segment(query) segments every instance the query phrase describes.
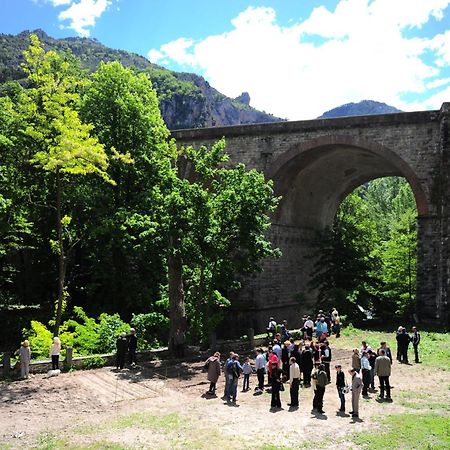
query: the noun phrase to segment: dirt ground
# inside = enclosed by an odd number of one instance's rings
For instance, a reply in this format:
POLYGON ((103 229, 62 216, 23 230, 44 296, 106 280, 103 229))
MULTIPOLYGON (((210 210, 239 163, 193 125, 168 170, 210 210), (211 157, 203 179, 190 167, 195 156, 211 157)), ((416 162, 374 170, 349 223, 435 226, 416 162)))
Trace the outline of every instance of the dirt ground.
MULTIPOLYGON (((326 390, 324 402, 325 415, 311 414, 313 392, 311 388, 300 388, 300 408, 296 410, 289 409, 289 384, 282 394, 282 409, 274 413, 270 409, 270 394, 252 395, 257 380, 255 375, 251 376, 250 392, 239 392, 237 406, 228 406, 221 398, 224 384, 222 375, 218 384, 218 398, 204 395, 209 385, 202 370, 203 362, 162 362, 146 363, 134 370, 125 369, 119 372, 111 368, 66 373, 50 378, 39 374, 27 380, 0 384, 0 448, 180 448, 263 448, 265 444, 270 444, 269 448, 350 448, 351 433, 365 430, 378 429, 381 415, 409 412, 421 405, 427 407, 428 400, 440 397, 441 403, 449 403, 449 372, 415 365, 401 365, 395 362, 391 379, 393 403, 378 403, 374 392, 369 399, 361 399, 359 420, 337 413, 338 399, 333 380, 326 390)), ((333 364, 340 363, 348 369, 352 351, 335 349, 333 353, 333 364)), ((347 395, 347 410, 350 410, 351 397, 347 395)))

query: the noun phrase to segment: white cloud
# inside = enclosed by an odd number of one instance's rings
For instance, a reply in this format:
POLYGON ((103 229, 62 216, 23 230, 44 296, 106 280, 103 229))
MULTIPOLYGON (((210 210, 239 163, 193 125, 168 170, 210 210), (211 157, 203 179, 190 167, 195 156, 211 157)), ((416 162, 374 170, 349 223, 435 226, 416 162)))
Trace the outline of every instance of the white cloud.
POLYGON ((69 21, 69 25, 60 25, 60 28, 69 28, 75 30, 79 35, 87 37, 91 34, 89 28, 94 26, 96 22, 111 4, 113 0, 32 0, 36 3, 43 2, 50 3, 55 7, 67 7, 58 14, 58 19, 63 22, 69 21))
POLYGON ((414 30, 423 27, 431 18, 443 20, 443 12, 450 0, 341 0, 333 12, 322 6, 314 9, 305 21, 291 22, 285 27, 278 24, 275 10, 271 8, 248 8, 232 20, 233 30, 222 34, 210 36, 198 42, 181 38, 150 51, 149 56, 152 61, 164 64, 173 61, 195 71, 201 70, 212 85, 232 98, 244 91, 250 92, 252 106, 289 119, 313 118, 340 104, 367 99, 379 100, 409 111, 417 106, 439 108, 442 96, 448 94, 448 88, 418 104, 401 101, 403 94, 424 94, 434 81, 435 88, 446 85, 437 81, 443 78, 441 71, 450 63, 450 32, 427 38, 412 37, 414 30), (422 58, 425 52, 435 59, 431 62, 422 58))

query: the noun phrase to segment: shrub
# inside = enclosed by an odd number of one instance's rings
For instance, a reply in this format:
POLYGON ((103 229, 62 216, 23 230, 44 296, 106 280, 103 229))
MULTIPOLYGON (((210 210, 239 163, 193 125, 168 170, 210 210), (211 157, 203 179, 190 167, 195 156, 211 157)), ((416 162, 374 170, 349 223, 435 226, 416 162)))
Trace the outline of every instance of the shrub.
POLYGON ((31 350, 33 359, 49 359, 49 354, 52 343, 52 333, 47 329, 45 325, 38 321, 31 320, 31 330, 24 330, 24 337, 29 340, 31 350))
POLYGON ((97 351, 99 353, 107 353, 115 351, 116 345, 116 339, 118 335, 122 332, 129 332, 130 326, 122 321, 118 313, 111 315, 106 313, 102 313, 99 317, 99 321, 98 334, 99 337, 97 351))
POLYGON ((169 319, 161 313, 151 312, 152 313, 133 315, 132 318, 132 323, 136 330, 136 334, 138 337, 138 345, 140 349, 147 349, 158 345, 162 343, 167 343, 169 331, 169 319))
POLYGON ((83 369, 92 369, 104 367, 106 365, 106 361, 103 357, 99 356, 93 356, 88 359, 86 359, 83 363, 83 369))

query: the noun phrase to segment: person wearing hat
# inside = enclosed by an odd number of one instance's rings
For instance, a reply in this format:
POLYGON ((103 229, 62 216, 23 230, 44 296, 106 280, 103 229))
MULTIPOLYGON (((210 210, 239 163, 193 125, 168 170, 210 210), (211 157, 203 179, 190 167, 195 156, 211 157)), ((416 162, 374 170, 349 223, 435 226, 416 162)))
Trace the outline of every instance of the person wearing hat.
POLYGON ((130 333, 128 337, 128 353, 129 363, 133 368, 136 364, 136 360, 137 340, 136 333, 134 328, 130 328, 130 333))
POLYGON ((348 371, 352 377, 352 411, 349 413, 355 418, 359 417, 359 401, 361 393, 362 387, 362 381, 360 376, 357 372, 355 368, 353 368, 348 371))
POLYGON ((27 379, 29 376, 29 367, 31 359, 31 351, 28 340, 24 340, 21 344, 19 355, 20 360, 21 376, 22 379, 27 379))
POLYGON ((323 407, 323 399, 325 392, 326 385, 328 384, 328 380, 324 365, 316 362, 317 370, 313 371, 312 377, 315 381, 315 386, 313 402, 313 410, 317 410, 318 414, 324 414, 323 407))
POLYGON ((118 337, 116 341, 116 366, 117 370, 119 369, 123 369, 125 365, 125 360, 127 348, 127 341, 126 334, 127 333, 123 332, 118 337))

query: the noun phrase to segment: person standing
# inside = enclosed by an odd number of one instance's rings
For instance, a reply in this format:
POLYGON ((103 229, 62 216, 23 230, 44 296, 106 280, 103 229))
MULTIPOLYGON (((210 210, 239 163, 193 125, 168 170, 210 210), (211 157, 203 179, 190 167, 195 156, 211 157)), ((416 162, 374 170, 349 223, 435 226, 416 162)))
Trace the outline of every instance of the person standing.
POLYGON ((126 333, 124 332, 123 332, 118 337, 116 341, 116 369, 123 369, 125 365, 125 360, 128 343, 127 345, 126 333))
POLYGON ((319 364, 317 372, 312 375, 315 377, 315 388, 313 402, 313 409, 317 410, 318 414, 324 414, 323 407, 323 400, 326 386, 328 382, 327 374, 326 374, 324 364, 319 364))
POLYGON ((227 399, 228 403, 232 402, 235 403, 237 399, 238 382, 240 375, 243 371, 242 367, 239 362, 239 354, 234 353, 232 357, 231 361, 228 362, 227 367, 227 376, 229 380, 228 386, 227 399))
POLYGON ((256 389, 256 391, 263 392, 264 388, 264 380, 266 361, 263 351, 260 347, 256 352, 257 356, 256 355, 255 365, 258 381, 258 385, 256 389))
POLYGON ((223 368, 225 379, 224 394, 222 398, 223 399, 227 399, 230 381, 230 378, 228 372, 228 365, 233 359, 234 353, 232 350, 229 354, 229 357, 224 364, 223 368))
POLYGON ((361 393, 362 385, 362 381, 360 376, 353 367, 349 372, 352 378, 352 411, 349 413, 355 418, 359 417, 359 401, 361 393))
POLYGON ((328 382, 329 384, 331 382, 331 378, 330 367, 332 356, 328 341, 326 340, 321 344, 320 349, 320 355, 321 361, 324 365, 326 374, 327 374, 328 382))
POLYGON ((314 362, 313 361, 313 352, 312 352, 309 344, 305 344, 301 354, 301 371, 303 375, 303 387, 310 387, 311 383, 311 373, 313 369, 314 362))
POLYGON ((278 366, 278 362, 273 361, 271 364, 270 376, 271 384, 271 408, 281 408, 280 394, 282 382, 282 370, 278 366))
POLYGON ((412 327, 412 332, 411 341, 413 345, 415 358, 415 363, 419 363, 419 359, 418 348, 421 338, 419 331, 418 333, 416 326, 412 327))
POLYGON ((31 358, 31 351, 28 340, 24 340, 21 345, 19 353, 20 362, 21 374, 21 379, 25 379, 29 378, 29 369, 31 358))
POLYGON ((335 365, 336 371, 336 385, 338 394, 340 401, 340 407, 339 412, 345 412, 345 397, 344 388, 346 387, 345 380, 345 375, 340 364, 335 365))
POLYGON ((277 324, 273 317, 270 317, 269 321, 268 326, 266 329, 267 333, 267 338, 273 340, 275 336, 277 324))
POLYGON ((306 336, 312 339, 314 327, 314 323, 310 316, 309 315, 304 323, 303 327, 305 331, 306 336))
POLYGON ((364 397, 368 396, 368 390, 370 383, 370 378, 371 368, 368 357, 368 352, 364 351, 361 358, 362 380, 363 383, 362 394, 364 397))
POLYGON ((249 357, 246 357, 243 365, 242 366, 242 371, 244 376, 243 381, 243 392, 245 392, 249 390, 249 384, 250 376, 253 371, 252 366, 251 366, 249 357))
POLYGON ((290 360, 289 374, 290 386, 290 396, 291 400, 288 406, 297 407, 299 406, 299 397, 300 375, 300 369, 295 357, 291 357, 290 360))
POLYGON ((59 368, 59 360, 61 349, 61 342, 59 338, 60 337, 54 337, 50 352, 50 355, 52 363, 52 370, 58 370, 59 368))
POLYGON ((361 361, 359 351, 356 347, 355 349, 354 347, 352 356, 351 367, 353 368, 359 373, 361 369, 361 361))
POLYGON ((386 399, 391 400, 390 386, 389 379, 391 372, 391 367, 392 363, 388 356, 386 356, 386 352, 384 349, 380 349, 380 356, 377 357, 375 363, 375 375, 377 375, 379 379, 380 385, 380 399, 384 399, 385 390, 386 392, 386 399))
POLYGON ((402 330, 401 333, 397 336, 397 340, 399 344, 400 352, 400 362, 403 363, 407 364, 409 363, 408 358, 408 349, 410 341, 410 337, 408 333, 406 332, 406 328, 402 326, 402 330))
POLYGON ((210 383, 210 388, 209 386, 208 394, 215 394, 216 388, 216 384, 221 373, 220 360, 220 352, 215 352, 213 356, 209 357, 205 364, 207 368, 208 373, 207 378, 210 383))
POLYGON ((389 347, 387 347, 387 343, 385 341, 381 341, 383 342, 380 342, 380 348, 379 348, 377 353, 380 354, 380 350, 383 349, 385 350, 385 354, 390 360, 392 364, 392 355, 391 351, 389 347))
POLYGON ((128 353, 129 363, 133 368, 136 364, 136 360, 137 340, 136 333, 134 328, 130 328, 130 333, 128 339, 128 353))

